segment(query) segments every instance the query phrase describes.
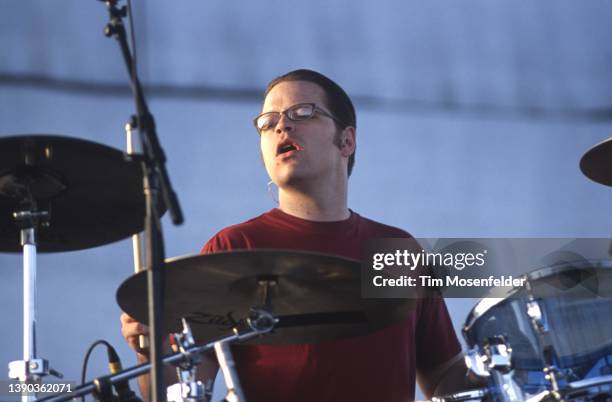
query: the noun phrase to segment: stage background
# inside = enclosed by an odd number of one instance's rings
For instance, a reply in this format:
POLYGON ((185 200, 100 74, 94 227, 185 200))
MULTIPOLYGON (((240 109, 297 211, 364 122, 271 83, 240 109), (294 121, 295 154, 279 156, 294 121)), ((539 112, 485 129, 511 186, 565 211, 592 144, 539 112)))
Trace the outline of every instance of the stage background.
MULTIPOLYGON (((593 183, 581 174, 577 165, 583 152, 612 134, 612 27, 609 23, 612 3, 601 1, 488 2, 371 0, 220 2, 189 1, 173 2, 134 2, 139 69, 168 159, 168 169, 185 214, 186 224, 176 228, 164 217, 167 257, 197 253, 205 241, 226 225, 243 221, 275 206, 259 156, 258 137, 250 120, 259 112, 262 90, 272 77, 296 68, 314 68, 337 80, 354 98, 358 113, 356 168, 350 180, 350 207, 362 215, 406 229, 418 237, 610 237, 612 189, 593 183)), ((3 2, 3 21, 0 25, 0 135, 44 133, 78 137, 125 149, 124 123, 134 111, 124 66, 116 42, 101 35, 108 16, 103 3, 92 0, 36 1, 3 2)), ((84 251, 40 255, 38 282, 38 352, 70 380, 77 381, 85 350, 92 341, 104 337, 118 348, 126 366, 136 361, 121 337, 115 289, 133 271, 131 243, 127 240, 84 251)), ((2 326, 0 365, 21 358, 21 256, 0 253, 0 295, 2 326)), ((476 300, 448 300, 448 305, 457 331, 476 300)), ((106 372, 103 352, 93 355, 89 375, 100 375, 106 372)))

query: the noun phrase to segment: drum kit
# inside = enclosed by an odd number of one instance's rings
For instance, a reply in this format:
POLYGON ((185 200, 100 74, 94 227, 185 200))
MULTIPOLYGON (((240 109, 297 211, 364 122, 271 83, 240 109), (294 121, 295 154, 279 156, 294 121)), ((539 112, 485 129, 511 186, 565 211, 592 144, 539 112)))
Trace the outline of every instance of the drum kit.
MULTIPOLYGON (((463 336, 469 348, 465 360, 469 373, 487 383, 485 387, 433 398, 430 402, 447 402, 454 401, 475 402, 488 401, 511 402, 528 401, 612 402, 612 264, 610 260, 591 261, 579 259, 572 261, 565 261, 524 274, 525 284, 510 291, 502 298, 483 298, 471 310, 463 327, 463 336)), ((586 151, 580 162, 581 171, 593 181, 612 187, 612 137, 586 151)))
MULTIPOLYGON (((360 262, 327 255, 277 250, 242 251, 166 259, 164 295, 161 319, 164 333, 172 333, 179 352, 162 358, 164 364, 176 364, 180 382, 168 388, 168 400, 210 400, 211 388, 197 381, 197 365, 203 352, 215 352, 227 385, 227 400, 246 400, 239 383, 229 345, 235 342, 272 345, 325 342, 367 334, 401 320, 413 306, 410 300, 381 300, 360 298, 360 262)), ((572 262, 545 267, 525 275, 525 285, 512 290, 503 298, 484 298, 471 310, 462 331, 469 348, 465 360, 470 373, 487 386, 435 398, 431 401, 560 401, 589 402, 612 401, 612 264, 605 260, 572 262)), ((60 376, 46 360, 36 355, 36 252, 73 251, 102 245, 127 237, 144 229, 145 198, 140 187, 143 172, 137 159, 115 149, 80 139, 47 135, 28 135, 0 138, 0 251, 11 252, 22 250, 24 262, 24 359, 9 363, 9 376, 25 383, 40 382, 45 376, 60 376)), ((129 277, 117 290, 117 300, 122 309, 140 322, 148 322, 147 273, 142 271, 129 277)), ((109 388, 150 371, 148 363, 99 378, 66 393, 38 399, 42 401, 63 401, 92 393, 102 401, 109 388)), ((612 185, 612 174, 600 171, 612 156, 612 138, 586 153, 580 165, 586 175, 603 184, 612 185)), ((34 400, 33 395, 25 395, 24 401, 34 400)))

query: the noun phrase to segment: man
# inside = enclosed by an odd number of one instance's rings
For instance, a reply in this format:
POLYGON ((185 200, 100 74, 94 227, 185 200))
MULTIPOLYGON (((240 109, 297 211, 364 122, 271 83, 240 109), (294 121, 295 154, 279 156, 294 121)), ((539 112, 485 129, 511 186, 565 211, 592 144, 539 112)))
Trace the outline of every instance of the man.
MULTIPOLYGON (((254 121, 260 136, 261 155, 270 178, 279 188, 279 207, 246 222, 226 228, 209 240, 203 249, 203 253, 240 249, 275 248, 323 252, 356 259, 360 258, 362 242, 370 238, 411 237, 407 232, 362 217, 347 208, 348 180, 354 163, 356 144, 356 120, 354 108, 347 94, 332 80, 314 71, 296 70, 275 79, 267 86, 261 114, 254 121)), ((442 298, 419 299, 413 312, 402 322, 369 335, 339 341, 316 344, 279 346, 257 346, 237 345, 233 349, 242 387, 249 401, 406 401, 414 399, 415 378, 427 397, 465 388, 465 371, 458 343, 442 298)), ((123 333, 129 343, 139 354, 140 361, 146 361, 146 355, 136 345, 137 334, 146 333, 146 327, 122 315, 123 333)), ((214 377, 218 367, 213 359, 207 359, 200 370, 204 379, 214 377)))

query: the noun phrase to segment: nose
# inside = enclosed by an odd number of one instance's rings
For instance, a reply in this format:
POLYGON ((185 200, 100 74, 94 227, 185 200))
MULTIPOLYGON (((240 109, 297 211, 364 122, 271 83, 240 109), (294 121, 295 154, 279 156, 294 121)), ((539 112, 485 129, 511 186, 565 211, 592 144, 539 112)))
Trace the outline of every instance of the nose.
POLYGON ((278 121, 276 125, 276 129, 275 130, 277 134, 280 134, 284 132, 289 132, 294 130, 294 122, 287 117, 286 113, 281 113, 278 121))

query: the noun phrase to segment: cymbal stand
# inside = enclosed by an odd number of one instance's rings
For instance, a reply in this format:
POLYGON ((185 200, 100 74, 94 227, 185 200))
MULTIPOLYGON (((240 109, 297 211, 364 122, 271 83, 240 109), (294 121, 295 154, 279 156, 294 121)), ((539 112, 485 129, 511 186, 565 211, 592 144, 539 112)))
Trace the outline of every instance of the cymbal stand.
MULTIPOLYGON (((134 272, 137 273, 143 270, 147 266, 143 252, 144 234, 141 232, 132 235, 133 256, 134 266, 134 272)), ((137 118, 133 114, 125 125, 126 139, 126 146, 127 154, 132 156, 141 154, 141 152, 137 151, 136 142, 134 139, 134 131, 137 127, 137 118)), ((140 349, 149 349, 149 338, 144 335, 139 335, 138 341, 140 349)))
MULTIPOLYGON (((230 344, 236 342, 243 342, 263 335, 271 331, 279 320, 267 312, 253 308, 251 316, 246 321, 248 328, 241 331, 235 328, 234 333, 218 341, 199 346, 194 345, 184 348, 184 352, 176 353, 172 355, 166 356, 162 359, 163 364, 171 364, 176 365, 185 360, 186 356, 190 358, 213 350, 216 343, 230 344)), ((125 369, 119 373, 108 375, 98 378, 91 382, 80 386, 72 390, 72 392, 45 397, 37 400, 37 402, 66 402, 79 397, 93 393, 96 389, 96 383, 107 383, 112 385, 118 382, 126 381, 141 375, 147 374, 151 368, 151 363, 148 363, 125 369)), ((236 379, 233 384, 239 384, 236 379)))
MULTIPOLYGON (((37 211, 36 204, 32 199, 31 195, 27 195, 29 202, 25 202, 23 208, 13 213, 13 217, 20 229, 20 240, 23 250, 23 360, 9 362, 9 378, 17 380, 27 384, 39 382, 44 376, 51 375, 62 378, 62 374, 50 367, 47 360, 36 356, 36 287, 37 257, 36 232, 39 224, 48 224, 48 211, 37 211)), ((34 401, 34 395, 24 394, 21 398, 22 402, 34 401)))
POLYGON ((201 381, 197 380, 197 367, 201 360, 200 354, 193 354, 189 352, 189 348, 195 345, 191 329, 186 319, 182 318, 183 327, 183 331, 172 335, 173 344, 177 346, 181 354, 185 357, 177 366, 177 374, 180 382, 167 388, 167 400, 171 402, 196 402, 205 399, 205 391, 204 386, 201 381))
MULTIPOLYGON (((177 366, 177 374, 180 382, 167 388, 167 400, 173 402, 195 402, 203 400, 210 401, 212 397, 213 385, 211 380, 205 385, 197 379, 197 367, 201 360, 201 355, 188 352, 195 344, 191 329, 186 319, 182 318, 183 331, 172 335, 174 343, 185 358, 177 366)), ((229 346, 237 339, 227 338, 215 342, 213 345, 221 371, 224 377, 227 393, 222 402, 246 402, 238 377, 234 360, 229 346)), ((269 332, 278 321, 273 315, 264 309, 258 308, 252 308, 250 317, 246 320, 247 328, 243 329, 236 327, 232 329, 238 340, 245 340, 251 338, 255 334, 260 335, 269 332)))
POLYGON ((215 342, 214 347, 217 358, 224 377, 225 384, 227 389, 227 393, 223 401, 224 402, 242 402, 247 401, 240 385, 236 369, 235 362, 228 343, 222 342, 215 342))
MULTIPOLYGON (((224 377, 225 384, 228 392, 222 402, 247 402, 242 390, 237 372, 235 362, 230 347, 230 343, 226 340, 222 340, 214 343, 214 348, 220 368, 224 377)), ((251 308, 251 315, 247 321, 250 331, 269 332, 279 320, 273 316, 266 308, 251 308)), ((232 330, 238 335, 240 335, 240 329, 236 327, 232 330)))

